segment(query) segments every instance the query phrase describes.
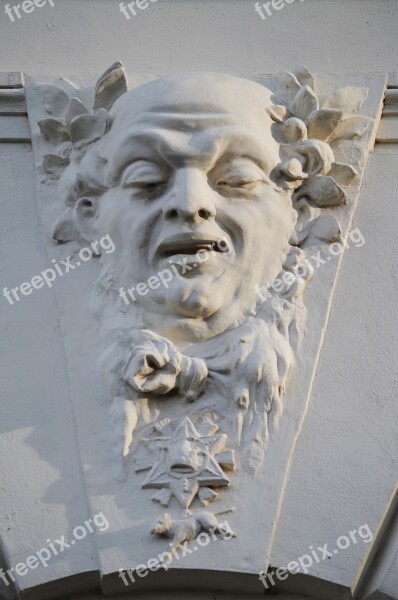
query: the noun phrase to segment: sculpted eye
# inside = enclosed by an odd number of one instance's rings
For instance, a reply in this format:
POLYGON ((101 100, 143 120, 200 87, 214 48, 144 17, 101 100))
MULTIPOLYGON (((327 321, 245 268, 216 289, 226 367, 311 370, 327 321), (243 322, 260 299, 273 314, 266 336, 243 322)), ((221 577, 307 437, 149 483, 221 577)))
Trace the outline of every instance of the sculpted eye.
POLYGON ((216 174, 216 184, 220 189, 229 188, 233 188, 241 190, 249 190, 254 188, 259 184, 268 182, 268 178, 259 166, 253 162, 247 159, 236 159, 221 167, 216 174))
POLYGON ((124 187, 140 189, 154 190, 158 187, 167 183, 167 177, 159 165, 143 160, 135 162, 128 167, 123 174, 121 181, 121 185, 124 187))
POLYGON ((220 187, 227 187, 240 188, 249 189, 255 187, 257 184, 262 182, 261 178, 253 181, 254 180, 248 180, 243 178, 239 178, 235 177, 236 178, 232 178, 220 181, 216 184, 220 187))

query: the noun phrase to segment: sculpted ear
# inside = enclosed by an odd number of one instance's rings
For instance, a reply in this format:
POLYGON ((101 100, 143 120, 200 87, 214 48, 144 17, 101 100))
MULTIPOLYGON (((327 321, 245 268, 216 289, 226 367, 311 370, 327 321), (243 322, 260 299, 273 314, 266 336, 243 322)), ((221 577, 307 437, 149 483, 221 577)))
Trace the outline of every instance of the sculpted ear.
POLYGON ((99 207, 98 198, 92 197, 82 197, 77 201, 75 210, 76 212, 76 222, 79 234, 82 238, 88 242, 94 241, 97 236, 97 224, 99 207))

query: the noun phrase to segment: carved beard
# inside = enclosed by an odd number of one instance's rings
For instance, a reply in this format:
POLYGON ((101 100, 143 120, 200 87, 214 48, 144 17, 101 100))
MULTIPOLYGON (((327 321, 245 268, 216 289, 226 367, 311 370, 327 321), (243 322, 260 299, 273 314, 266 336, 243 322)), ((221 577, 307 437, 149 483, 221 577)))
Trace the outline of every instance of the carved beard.
POLYGON ((118 455, 127 457, 131 450, 135 429, 162 417, 162 410, 166 410, 171 397, 184 404, 184 398, 195 404, 185 405, 185 412, 209 411, 210 405, 215 413, 226 411, 233 420, 234 440, 248 469, 254 473, 263 461, 269 430, 275 427, 283 406, 282 400, 304 329, 306 313, 301 296, 311 273, 299 276, 297 270, 305 259, 304 251, 292 246, 277 280, 287 281, 286 274, 290 274, 290 282, 277 292, 271 287, 258 290, 256 310, 243 315, 238 325, 207 341, 191 345, 183 353, 169 340, 144 328, 139 309, 135 307, 122 311, 117 303, 120 298, 113 284, 113 272, 111 268, 103 270, 94 292, 94 306, 101 319, 102 331, 107 349, 101 357, 101 370, 104 374, 110 396, 114 399, 112 408, 118 455), (150 412, 153 405, 161 409, 150 412))

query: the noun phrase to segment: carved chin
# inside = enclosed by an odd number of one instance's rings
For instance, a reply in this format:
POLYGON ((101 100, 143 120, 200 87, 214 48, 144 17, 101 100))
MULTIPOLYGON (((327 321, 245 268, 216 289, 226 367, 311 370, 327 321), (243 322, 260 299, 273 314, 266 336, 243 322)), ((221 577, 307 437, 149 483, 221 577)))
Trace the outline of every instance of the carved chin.
POLYGON ((211 297, 206 293, 204 289, 196 289, 186 295, 182 295, 178 298, 175 293, 167 303, 171 313, 186 318, 209 318, 222 308, 222 301, 221 294, 214 293, 211 297))

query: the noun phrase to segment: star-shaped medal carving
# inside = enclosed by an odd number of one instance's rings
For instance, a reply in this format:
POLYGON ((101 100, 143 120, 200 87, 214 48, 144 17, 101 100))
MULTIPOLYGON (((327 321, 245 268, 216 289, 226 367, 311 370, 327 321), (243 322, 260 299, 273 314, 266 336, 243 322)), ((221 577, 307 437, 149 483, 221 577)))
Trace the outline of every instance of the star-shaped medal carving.
POLYGON ((164 506, 168 506, 171 497, 174 496, 183 508, 187 511, 197 494, 205 506, 217 497, 217 493, 211 488, 224 486, 228 486, 230 482, 223 470, 233 470, 235 466, 233 450, 225 450, 227 435, 222 433, 216 433, 219 428, 211 421, 205 418, 196 428, 188 416, 174 426, 168 418, 155 425, 155 431, 159 434, 152 438, 142 438, 141 443, 148 452, 149 456, 136 464, 136 471, 150 470, 141 487, 145 488, 156 488, 160 490, 151 498, 164 506))

